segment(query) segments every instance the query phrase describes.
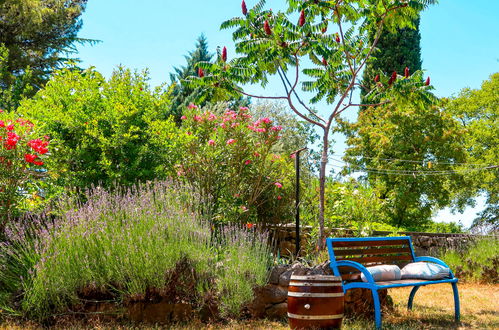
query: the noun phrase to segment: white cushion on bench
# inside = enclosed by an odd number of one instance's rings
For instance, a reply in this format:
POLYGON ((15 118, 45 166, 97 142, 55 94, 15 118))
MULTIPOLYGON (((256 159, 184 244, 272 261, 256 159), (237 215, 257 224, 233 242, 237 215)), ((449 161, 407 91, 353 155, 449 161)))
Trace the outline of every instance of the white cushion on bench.
POLYGON ((413 263, 410 263, 401 269, 402 279, 408 279, 412 278, 415 279, 436 280, 445 278, 450 276, 450 269, 441 265, 435 263, 427 262, 417 262, 413 263))
MULTIPOLYGON (((382 281, 401 280, 401 272, 400 268, 396 265, 376 265, 378 266, 366 267, 366 268, 370 273, 373 277, 374 281, 382 281)), ((362 281, 367 282, 367 280, 363 274, 361 274, 362 281)))

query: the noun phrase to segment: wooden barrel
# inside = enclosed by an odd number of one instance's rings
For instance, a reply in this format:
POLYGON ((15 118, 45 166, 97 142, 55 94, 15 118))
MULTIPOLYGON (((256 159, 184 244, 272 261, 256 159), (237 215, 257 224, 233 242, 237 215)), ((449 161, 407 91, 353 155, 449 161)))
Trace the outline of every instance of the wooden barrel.
POLYGON ((291 329, 337 329, 341 327, 344 309, 344 298, 341 277, 334 276, 316 275, 303 276, 291 275, 288 291, 288 318, 291 329))

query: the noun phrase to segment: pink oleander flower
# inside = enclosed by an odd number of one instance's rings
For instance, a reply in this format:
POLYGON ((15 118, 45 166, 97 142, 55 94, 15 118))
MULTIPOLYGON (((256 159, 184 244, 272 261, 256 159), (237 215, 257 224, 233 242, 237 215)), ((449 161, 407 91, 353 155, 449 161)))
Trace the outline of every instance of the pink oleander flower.
POLYGON ((188 109, 197 109, 198 108, 195 104, 191 103, 188 105, 188 109))
POLYGON ((245 165, 249 165, 251 162, 251 160, 246 160, 245 163, 245 165))
POLYGON ((234 139, 230 139, 228 140, 227 140, 226 144, 229 145, 234 143, 237 141, 234 139))
POLYGON ((295 159, 296 157, 296 153, 295 155, 294 153, 290 155, 291 160, 292 159, 295 159))
POLYGON ((282 130, 282 126, 278 125, 278 126, 271 127, 271 130, 276 131, 281 131, 282 130))
POLYGON ((193 118, 194 121, 201 122, 202 121, 202 117, 197 115, 196 114, 193 118))
POLYGON ((240 109, 239 107, 240 111, 247 111, 250 109, 247 107, 240 107, 240 109))
POLYGON ((254 156, 256 157, 260 157, 260 154, 258 152, 254 152, 254 156))
POLYGON ((186 120, 187 118, 184 114, 182 117, 181 115, 181 120, 186 120))
POLYGON ((281 200, 282 198, 279 194, 277 197, 278 200, 281 200))
POLYGON ((211 139, 208 141, 209 146, 210 145, 211 146, 215 145, 215 141, 211 139))
POLYGON ((263 117, 265 118, 261 118, 261 121, 264 123, 269 124, 273 121, 267 117, 263 117))
POLYGON ((283 186, 281 183, 277 182, 276 182, 273 184, 279 188, 282 188, 283 186))

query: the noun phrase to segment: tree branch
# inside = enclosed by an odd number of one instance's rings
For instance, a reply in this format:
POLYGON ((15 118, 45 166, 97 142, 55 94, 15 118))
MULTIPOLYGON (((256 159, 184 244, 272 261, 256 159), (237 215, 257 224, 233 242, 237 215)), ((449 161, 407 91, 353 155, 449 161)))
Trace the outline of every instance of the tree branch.
MULTIPOLYGON (((297 99, 300 104, 313 116, 325 123, 325 119, 324 119, 312 111, 301 99, 296 91, 297 90, 292 90, 293 94, 297 99)), ((292 86, 283 69, 281 65, 279 70, 278 68, 278 72, 281 78, 281 80, 285 86, 286 91, 288 94, 288 90, 284 81, 284 78, 290 88, 292 86)))

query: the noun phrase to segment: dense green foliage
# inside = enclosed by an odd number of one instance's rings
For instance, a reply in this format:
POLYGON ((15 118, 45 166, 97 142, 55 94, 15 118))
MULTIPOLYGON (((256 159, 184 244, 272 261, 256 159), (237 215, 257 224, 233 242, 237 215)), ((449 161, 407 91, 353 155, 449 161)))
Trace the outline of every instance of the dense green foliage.
POLYGON ((66 68, 56 72, 45 88, 34 97, 23 102, 18 111, 22 114, 34 119, 42 132, 50 137, 54 145, 52 161, 48 163, 53 182, 60 186, 82 188, 97 184, 109 186, 115 183, 130 184, 165 176, 175 162, 182 151, 180 138, 174 123, 167 115, 170 102, 169 94, 163 87, 149 88, 147 72, 135 73, 123 68, 118 68, 108 80, 92 68, 84 70, 66 68), (159 147, 163 153, 158 154, 159 147), (164 138, 158 139, 159 134, 164 138))
POLYGON ((456 272, 456 276, 461 280, 471 282, 478 282, 495 284, 499 283, 499 240, 496 238, 482 238, 466 248, 460 251, 451 250, 443 252, 442 259, 456 272))
POLYGON ((81 27, 80 15, 84 12, 87 0, 66 1, 62 0, 2 0, 0 4, 0 11, 1 15, 0 26, 0 92, 10 97, 2 97, 0 93, 0 107, 14 110, 23 95, 30 95, 44 85, 52 71, 59 67, 67 58, 68 53, 75 52, 75 42, 84 41, 77 38, 77 33, 81 27))
POLYGON ((469 162, 476 165, 464 167, 463 171, 467 172, 468 183, 465 188, 469 188, 466 193, 472 195, 482 192, 486 197, 486 209, 480 213, 479 217, 475 219, 473 226, 478 230, 489 231, 499 231, 499 169, 498 165, 499 151, 499 73, 494 73, 489 80, 484 81, 480 90, 465 89, 456 97, 450 100, 446 107, 461 124, 465 131, 464 145, 469 154, 469 162))
POLYGON ((8 243, 0 244, 0 259, 2 270, 0 274, 0 303, 3 310, 43 319, 55 313, 64 312, 93 295, 104 296, 118 303, 127 300, 144 300, 146 292, 154 292, 173 303, 179 301, 191 303, 200 308, 205 294, 210 294, 220 300, 222 313, 228 315, 238 313, 243 303, 252 298, 252 286, 263 284, 266 279, 269 256, 266 236, 240 227, 228 227, 213 241, 209 223, 202 221, 196 211, 195 196, 189 189, 165 183, 154 183, 130 189, 117 190, 113 194, 100 189, 88 192, 86 204, 70 202, 62 205, 62 217, 55 221, 55 226, 45 226, 37 220, 27 219, 26 224, 10 227, 8 243), (224 267, 214 267, 215 263, 224 267))
MULTIPOLYGON (((417 94, 400 94, 391 95, 392 102, 380 107, 370 107, 359 113, 358 121, 352 124, 343 122, 342 127, 347 136, 348 148, 344 159, 347 168, 367 173, 368 182, 376 191, 376 196, 384 201, 383 212, 391 225, 411 229, 419 228, 430 220, 434 209, 448 206, 453 199, 454 193, 462 188, 464 172, 456 171, 458 163, 466 162, 467 156, 463 146, 464 141, 463 130, 455 119, 447 112, 429 102, 432 97, 430 93, 426 99, 417 94)), ((406 84, 405 78, 399 78, 397 83, 406 84)), ((422 74, 418 71, 415 75, 422 74)))
MULTIPOLYGON (((363 73, 363 79, 361 93, 361 103, 365 104, 369 102, 363 98, 368 92, 372 90, 375 84, 374 78, 381 72, 386 75, 391 75, 394 71, 400 74, 404 73, 406 66, 410 72, 421 70, 422 66, 420 41, 421 37, 419 30, 420 19, 418 18, 413 21, 413 27, 409 27, 398 29, 394 32, 387 32, 380 35, 377 45, 378 49, 368 61, 365 69, 363 73)), ((376 31, 372 30, 369 33, 369 42, 372 43, 376 37, 376 31)))

